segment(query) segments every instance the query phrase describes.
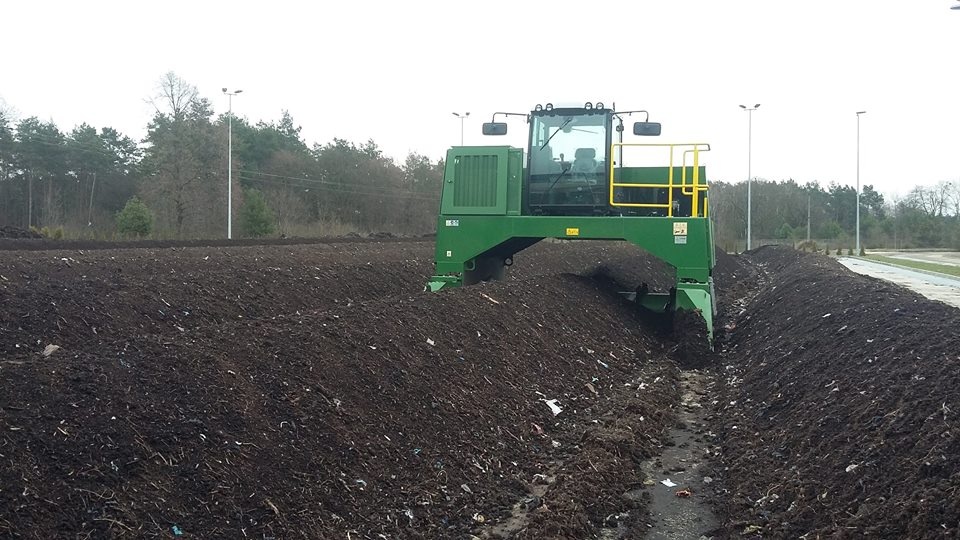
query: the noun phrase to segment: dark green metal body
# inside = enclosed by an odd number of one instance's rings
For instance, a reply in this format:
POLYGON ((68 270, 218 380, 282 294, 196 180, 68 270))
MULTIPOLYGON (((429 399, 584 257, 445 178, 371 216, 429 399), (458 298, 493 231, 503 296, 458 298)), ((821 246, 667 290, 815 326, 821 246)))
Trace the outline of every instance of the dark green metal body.
MULTIPOLYGON (((454 147, 448 151, 436 238, 436 270, 427 287, 433 291, 503 278, 514 254, 546 238, 581 240, 624 240, 637 246, 666 262, 676 270, 676 288, 669 292, 642 294, 636 300, 647 307, 660 311, 674 309, 700 310, 712 335, 714 309, 712 272, 714 261, 712 226, 705 212, 665 212, 661 215, 642 215, 634 208, 603 205, 591 215, 544 215, 532 212, 526 202, 529 177, 522 150, 507 146, 454 147)), ((671 167, 676 177, 692 174, 692 167, 674 167, 672 163, 665 167, 616 167, 612 173, 616 182, 630 182, 665 185, 659 192, 660 198, 667 189, 667 173, 671 167)), ((675 182, 668 188, 680 193, 675 182)), ((658 197, 658 189, 653 189, 650 197, 658 197)), ((705 172, 701 166, 699 172, 702 179, 705 172)), ((614 188, 612 181, 606 192, 614 188)))

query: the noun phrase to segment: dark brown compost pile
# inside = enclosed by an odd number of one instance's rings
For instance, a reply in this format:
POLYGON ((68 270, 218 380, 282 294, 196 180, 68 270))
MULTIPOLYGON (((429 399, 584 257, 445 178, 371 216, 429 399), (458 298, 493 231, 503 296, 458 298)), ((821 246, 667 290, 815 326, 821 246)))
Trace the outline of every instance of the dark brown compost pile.
POLYGON ((721 503, 728 517, 727 529, 734 536, 773 538, 956 538, 960 532, 960 398, 960 311, 889 283, 853 274, 832 260, 783 248, 763 248, 748 255, 764 275, 764 285, 738 318, 723 357, 726 394, 720 401, 722 446, 728 492, 721 503))
POLYGON ((670 283, 665 267, 624 244, 541 244, 520 255, 509 281, 432 294, 421 291, 431 271, 432 244, 411 242, 302 245, 3 252, 0 261, 0 538, 461 538, 469 534, 531 538, 585 538, 611 527, 642 527, 644 499, 622 497, 644 483, 636 462, 657 453, 677 399, 677 373, 666 343, 638 323, 635 312, 618 298, 610 283, 670 283))

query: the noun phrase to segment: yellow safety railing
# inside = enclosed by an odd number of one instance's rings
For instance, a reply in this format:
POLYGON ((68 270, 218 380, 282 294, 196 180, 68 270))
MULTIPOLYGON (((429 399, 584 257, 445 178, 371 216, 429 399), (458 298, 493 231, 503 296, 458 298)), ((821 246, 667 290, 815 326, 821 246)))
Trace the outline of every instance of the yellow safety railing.
MULTIPOLYGON (((617 147, 652 147, 669 148, 669 162, 667 183, 638 183, 616 182, 614 160, 610 159, 609 174, 609 202, 611 206, 617 206, 647 208, 666 208, 668 217, 673 217, 673 201, 674 189, 679 188, 682 195, 691 197, 691 215, 695 217, 701 217, 699 205, 699 193, 709 191, 706 183, 701 181, 699 177, 699 156, 700 152, 710 151, 710 145, 706 143, 679 143, 675 144, 661 143, 612 143, 610 156, 615 156, 617 147), (637 203, 615 202, 615 188, 658 189, 668 189, 668 203, 637 203), (674 182, 674 156, 677 148, 683 148, 682 158, 681 177, 679 184, 674 182), (687 164, 688 154, 693 154, 692 172, 689 184, 687 177, 687 164)), ((705 197, 702 217, 707 217, 708 208, 705 197)))

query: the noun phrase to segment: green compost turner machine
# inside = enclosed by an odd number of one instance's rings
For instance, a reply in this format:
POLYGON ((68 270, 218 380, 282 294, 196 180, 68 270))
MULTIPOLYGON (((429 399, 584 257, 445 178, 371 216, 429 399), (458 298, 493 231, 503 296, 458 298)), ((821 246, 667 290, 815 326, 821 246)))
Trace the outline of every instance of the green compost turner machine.
POLYGON ((666 143, 624 142, 624 117, 644 114, 644 121, 633 123, 633 134, 638 137, 660 136, 662 125, 650 121, 647 111, 620 111, 590 102, 578 106, 537 105, 530 113, 495 113, 491 122, 483 124, 483 135, 507 135, 507 116, 525 117, 529 128, 527 151, 509 146, 463 146, 451 148, 447 154, 436 237, 435 274, 427 285, 433 291, 503 278, 516 253, 546 238, 581 240, 626 240, 668 263, 676 270, 676 286, 665 292, 650 292, 645 284, 627 294, 639 304, 653 311, 696 310, 704 317, 711 340, 715 308, 712 272, 715 261, 712 227, 708 212, 708 188, 704 166, 700 164, 701 153, 710 150, 707 143, 666 143))

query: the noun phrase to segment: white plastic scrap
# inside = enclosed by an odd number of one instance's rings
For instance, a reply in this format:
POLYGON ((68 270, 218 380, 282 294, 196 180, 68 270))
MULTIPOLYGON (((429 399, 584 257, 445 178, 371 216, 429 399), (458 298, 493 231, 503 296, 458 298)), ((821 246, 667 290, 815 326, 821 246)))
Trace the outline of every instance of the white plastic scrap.
POLYGON ((668 478, 660 481, 661 484, 667 487, 675 487, 678 485, 672 481, 668 478))
POLYGON ((490 301, 491 303, 496 304, 500 304, 500 301, 497 300, 483 293, 480 293, 480 296, 490 301))
POLYGON ((435 341, 431 339, 428 338, 426 341, 427 344, 431 346, 435 346, 435 341))
POLYGON ((554 416, 558 415, 562 412, 562 408, 558 404, 558 399, 552 399, 550 400, 543 400, 548 406, 551 410, 554 416))
POLYGON ((845 472, 850 473, 857 469, 859 465, 857 464, 852 464, 848 466, 847 466, 845 470, 845 472))

